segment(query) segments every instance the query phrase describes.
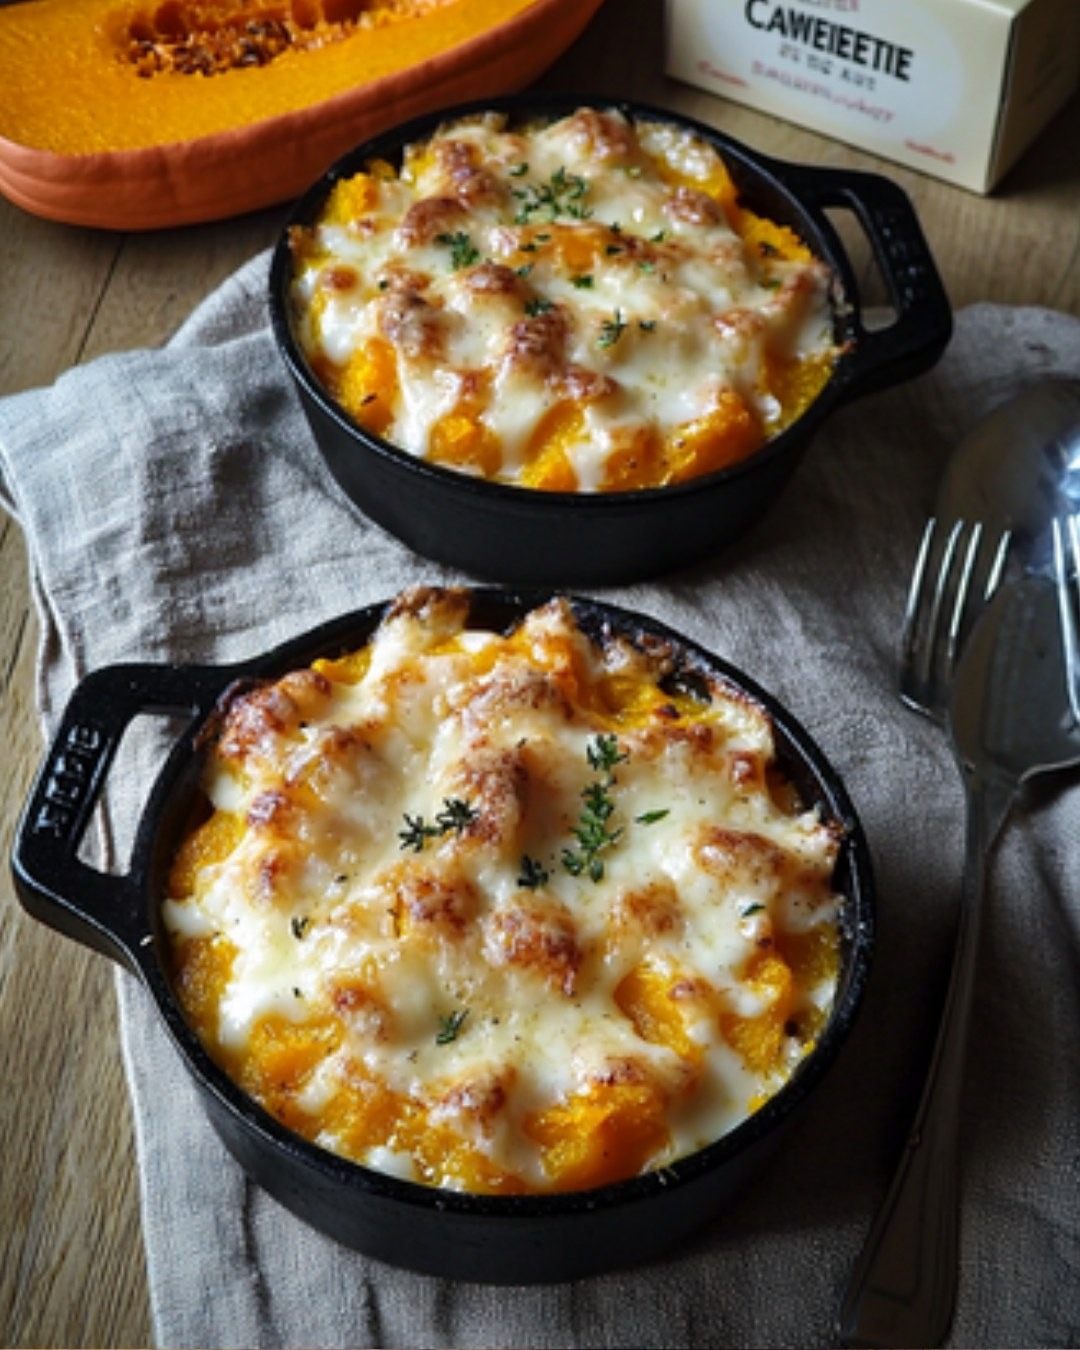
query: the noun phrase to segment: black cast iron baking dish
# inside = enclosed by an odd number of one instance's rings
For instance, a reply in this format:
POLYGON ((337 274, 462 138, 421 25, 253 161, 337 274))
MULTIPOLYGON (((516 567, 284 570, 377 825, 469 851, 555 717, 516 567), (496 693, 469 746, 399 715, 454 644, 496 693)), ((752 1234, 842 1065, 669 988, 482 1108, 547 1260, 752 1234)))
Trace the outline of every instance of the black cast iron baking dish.
POLYGON ((482 578, 517 584, 563 586, 616 584, 653 577, 716 555, 758 519, 783 489, 823 422, 842 404, 913 377, 935 365, 952 335, 952 311, 910 199, 893 181, 875 174, 784 162, 766 157, 706 125, 671 112, 629 102, 566 96, 524 95, 464 105, 416 121, 372 139, 343 157, 298 200, 273 251, 268 302, 273 331, 322 455, 339 486, 363 513, 419 553, 482 578), (793 229, 835 275, 834 337, 844 350, 824 391, 798 420, 745 462, 683 484, 657 489, 585 494, 543 491, 484 481, 420 459, 363 430, 329 395, 308 364, 293 331, 288 293, 292 267, 289 239, 293 227, 312 225, 333 185, 378 158, 400 165, 403 147, 428 135, 443 121, 485 110, 504 112, 512 124, 560 117, 586 105, 620 110, 631 120, 665 121, 696 132, 723 156, 745 205, 793 229), (869 240, 895 317, 884 329, 867 326, 851 261, 828 212, 851 212, 869 240))
MULTIPOLYGON (((64 712, 18 826, 11 863, 17 895, 31 916, 128 968, 148 990, 216 1131, 251 1177, 307 1223, 354 1249, 407 1269, 470 1281, 520 1284, 575 1279, 648 1261, 668 1251, 717 1214, 726 1200, 755 1174, 794 1124, 851 1030, 866 985, 874 940, 873 876, 867 843, 844 785, 809 735, 775 699, 727 663, 645 616, 591 601, 572 600, 586 630, 676 643, 678 679, 691 680, 703 669, 716 673, 758 700, 774 719, 780 760, 803 798, 846 827, 834 883, 844 898, 841 972, 834 1010, 814 1049, 787 1083, 763 1108, 719 1141, 661 1171, 590 1191, 548 1196, 481 1196, 434 1189, 366 1169, 301 1140, 254 1103, 213 1063, 182 1016, 169 982, 161 906, 170 859, 196 799, 201 739, 224 693, 242 683, 277 677, 322 656, 339 656, 367 642, 387 609, 384 603, 339 618, 255 659, 228 666, 129 664, 102 668, 79 683, 64 712), (125 872, 98 871, 80 858, 80 845, 109 777, 118 743, 134 719, 145 714, 183 718, 185 722, 148 795, 125 872)), ((470 626, 506 630, 551 594, 480 588, 471 591, 470 626)))

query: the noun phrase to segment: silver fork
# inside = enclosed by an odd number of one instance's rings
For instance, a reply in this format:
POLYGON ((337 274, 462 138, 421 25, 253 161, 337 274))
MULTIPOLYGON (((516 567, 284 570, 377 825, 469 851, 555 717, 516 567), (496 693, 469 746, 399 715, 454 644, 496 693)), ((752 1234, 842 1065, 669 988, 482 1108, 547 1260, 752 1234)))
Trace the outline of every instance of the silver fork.
POLYGON ((942 724, 946 722, 955 666, 965 640, 982 609, 997 590, 1004 576, 1013 536, 1008 526, 986 526, 980 521, 957 519, 944 522, 932 516, 926 524, 912 574, 901 633, 899 686, 901 698, 910 707, 942 724))
POLYGON ((1073 716, 1080 723, 1080 514, 1072 513, 1052 521, 1054 565, 1065 650, 1066 675, 1073 716))

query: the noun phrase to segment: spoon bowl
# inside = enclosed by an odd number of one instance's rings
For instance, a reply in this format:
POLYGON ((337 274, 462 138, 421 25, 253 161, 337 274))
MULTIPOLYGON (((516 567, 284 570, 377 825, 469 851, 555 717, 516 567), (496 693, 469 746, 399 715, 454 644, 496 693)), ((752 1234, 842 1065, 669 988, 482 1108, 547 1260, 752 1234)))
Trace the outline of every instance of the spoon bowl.
POLYGON ((991 411, 969 432, 947 463, 937 494, 933 516, 940 527, 958 521, 980 521, 988 532, 1009 532, 1009 569, 1053 577, 1054 567, 1051 520, 1080 511, 1080 380, 1044 378, 1033 382, 991 411))

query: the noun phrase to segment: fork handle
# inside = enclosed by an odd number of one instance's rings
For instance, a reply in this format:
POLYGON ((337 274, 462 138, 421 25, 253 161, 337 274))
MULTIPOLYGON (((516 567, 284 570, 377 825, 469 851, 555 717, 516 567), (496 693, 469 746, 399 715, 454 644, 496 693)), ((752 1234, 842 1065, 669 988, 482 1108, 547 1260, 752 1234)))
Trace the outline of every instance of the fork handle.
POLYGON ((855 1266, 840 1307, 837 1330, 841 1345, 867 1347, 936 1346, 943 1343, 953 1319, 957 1288, 959 1233, 958 1143, 963 1074, 981 927, 988 854, 1007 814, 1016 784, 1000 775, 977 777, 968 770, 966 774, 967 804, 964 865, 959 927, 943 1014, 923 1091, 896 1173, 855 1266))

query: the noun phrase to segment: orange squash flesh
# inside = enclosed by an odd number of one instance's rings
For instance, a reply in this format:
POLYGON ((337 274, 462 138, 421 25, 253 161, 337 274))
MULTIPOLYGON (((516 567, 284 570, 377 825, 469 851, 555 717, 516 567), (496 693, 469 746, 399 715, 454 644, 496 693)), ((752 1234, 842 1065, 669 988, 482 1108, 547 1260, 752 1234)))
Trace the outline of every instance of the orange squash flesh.
POLYGON ((376 0, 383 19, 369 27, 351 21, 360 0, 167 0, 141 4, 134 0, 27 0, 0 10, 0 193, 33 214, 74 224, 129 230, 151 229, 225 218, 286 200, 305 190, 334 160, 364 139, 403 121, 454 103, 513 92, 537 79, 585 27, 603 0, 412 0, 424 13, 408 16, 409 0, 376 0), (133 50, 138 37, 156 39, 201 22, 216 9, 241 45, 248 22, 261 23, 273 14, 300 15, 300 43, 275 52, 257 40, 250 65, 219 62, 211 74, 171 67, 150 75, 133 50), (303 25, 315 11, 345 21, 320 21, 331 40, 305 47, 303 25))

